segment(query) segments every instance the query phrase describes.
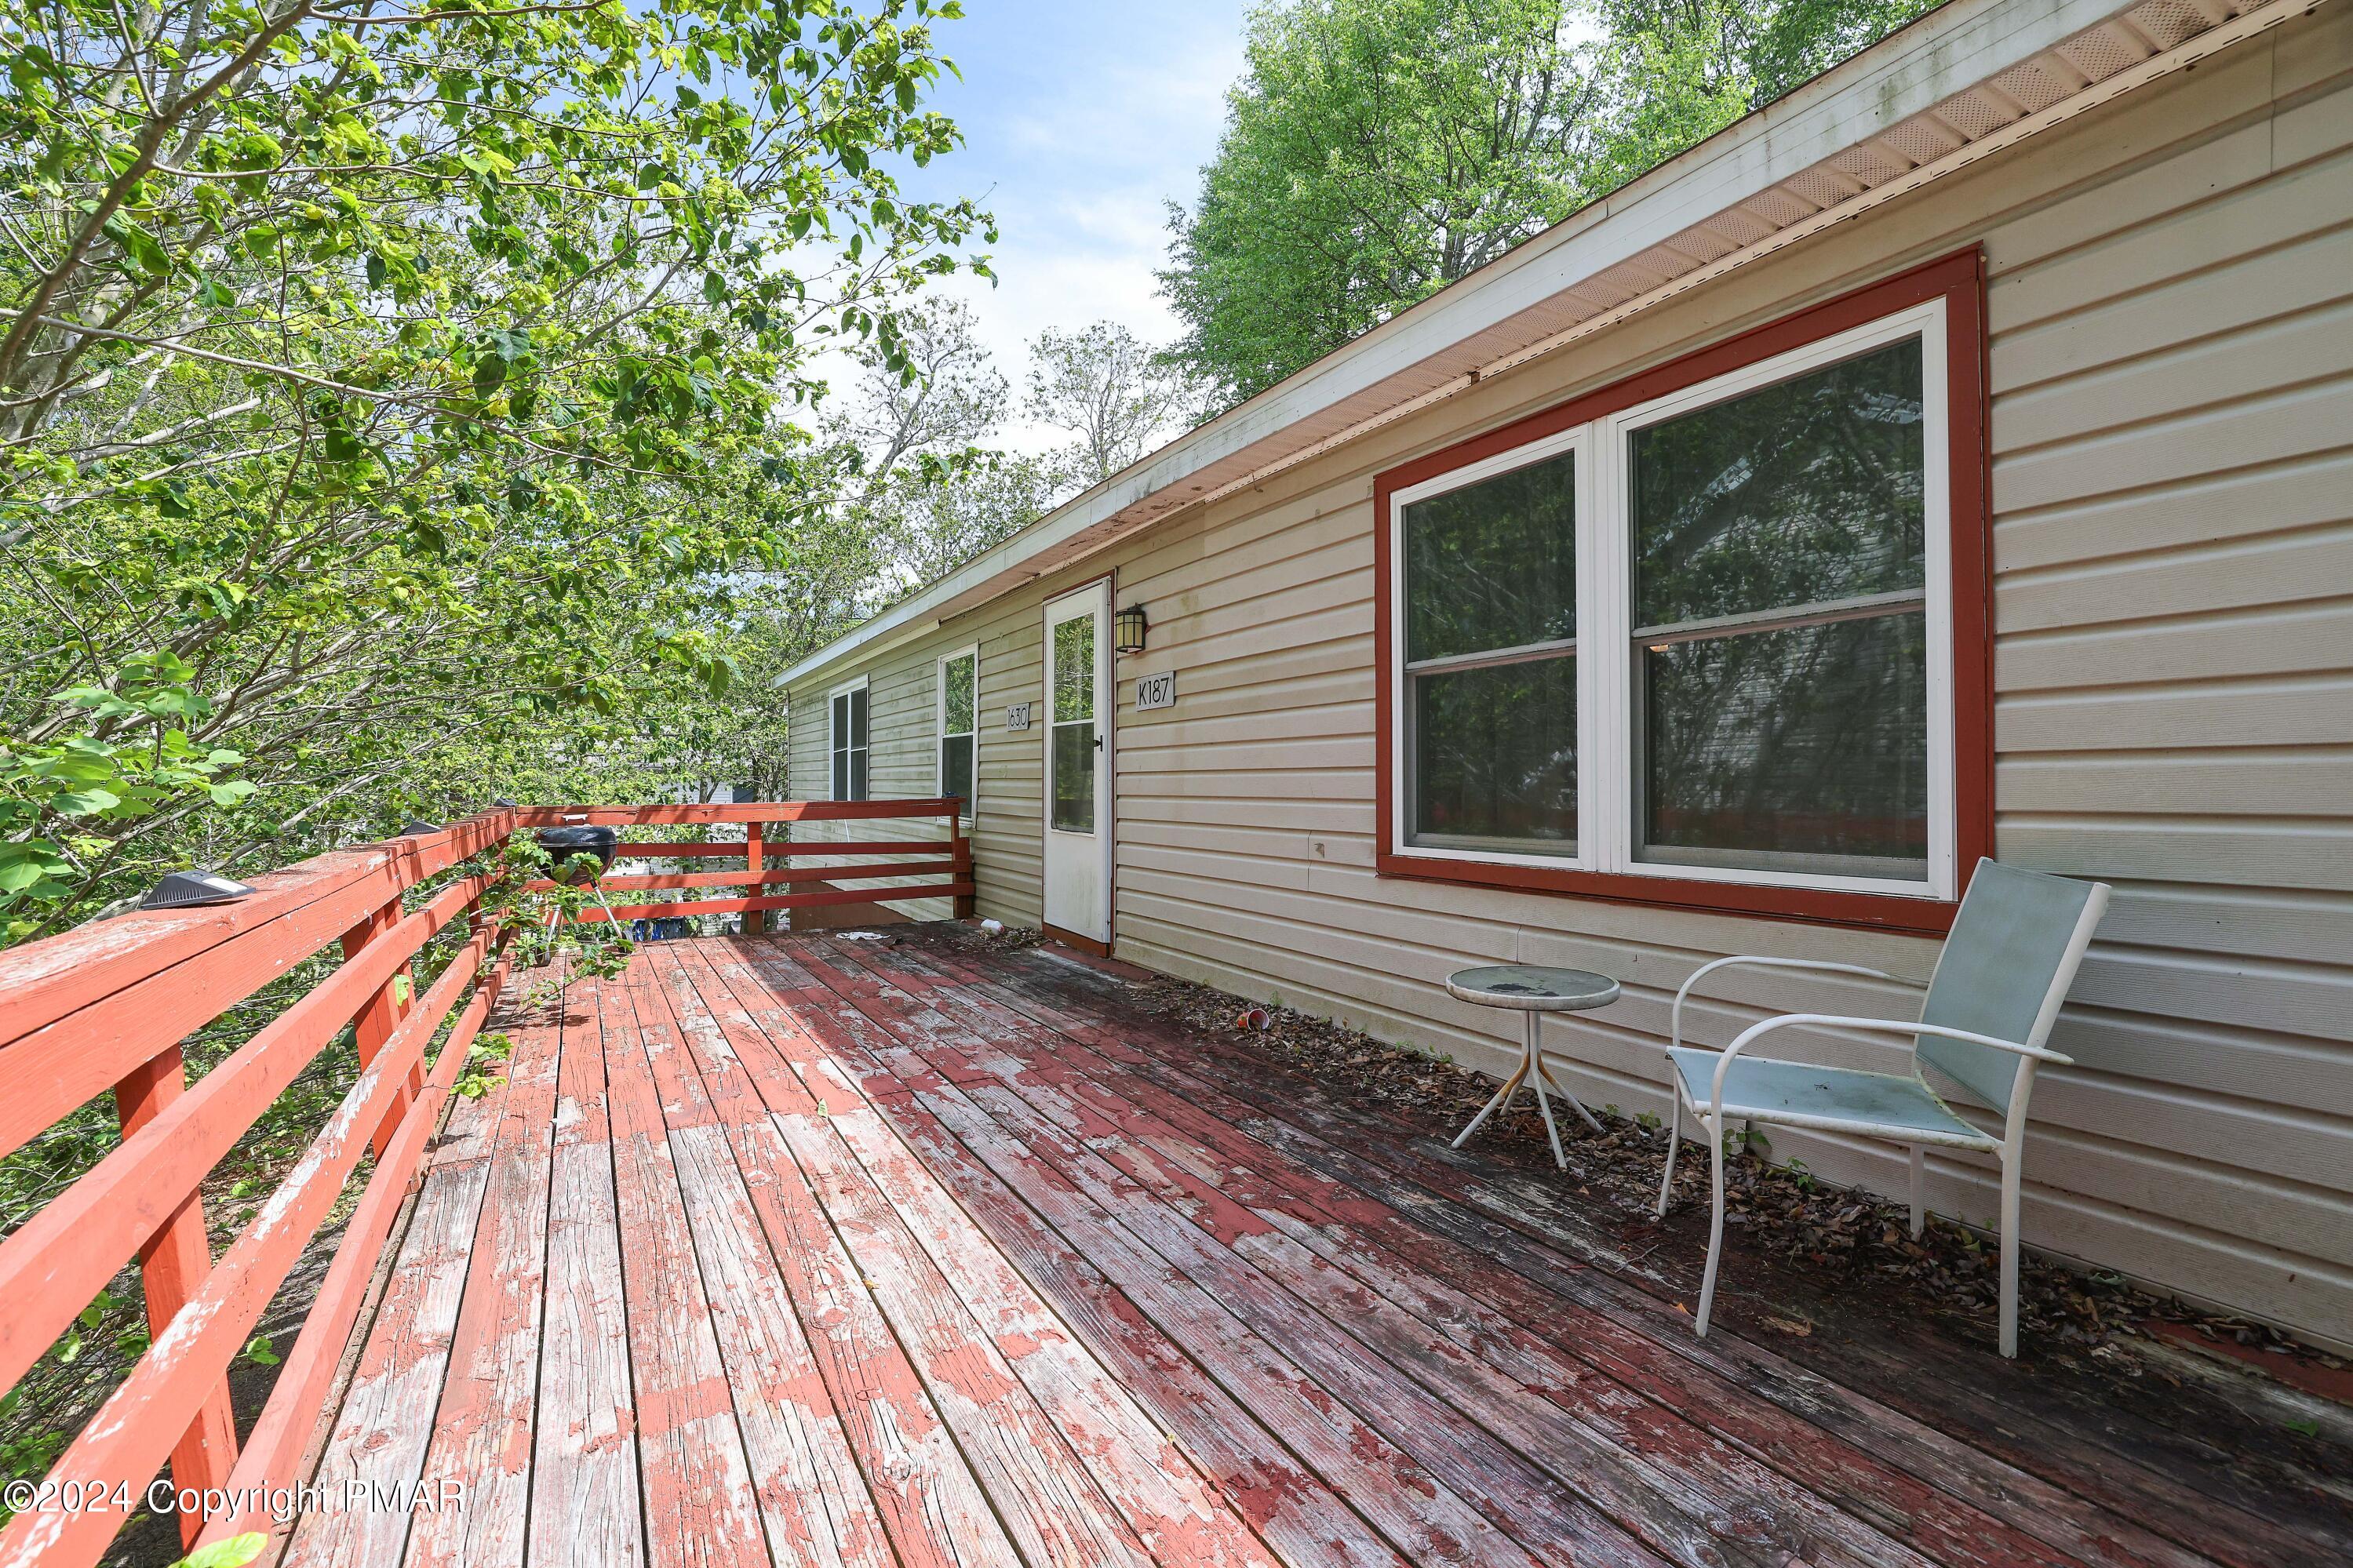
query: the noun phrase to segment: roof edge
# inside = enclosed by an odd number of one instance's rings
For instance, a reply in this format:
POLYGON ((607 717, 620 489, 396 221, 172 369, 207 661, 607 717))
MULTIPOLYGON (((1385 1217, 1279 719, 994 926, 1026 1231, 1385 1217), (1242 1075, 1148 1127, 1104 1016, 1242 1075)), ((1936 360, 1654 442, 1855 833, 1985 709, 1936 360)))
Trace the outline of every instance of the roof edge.
MULTIPOLYGON (((1178 437, 796 662, 776 681, 797 686, 859 651, 892 647, 983 601, 1362 435, 1497 373, 1615 324, 1632 313, 1947 173, 1939 159, 1852 196, 1590 315, 1589 319, 1394 403, 1230 481, 1182 486, 1205 469, 1397 378, 1487 329, 1586 286, 1633 257, 1862 146, 1886 132, 2140 7, 2110 0, 1948 0, 1947 4, 1631 181, 1260 394, 1178 437)), ((1958 148, 1952 156, 1986 154, 2308 8, 2312 0, 2207 0, 2211 26, 2104 79, 2079 75, 2071 94, 1958 148)))

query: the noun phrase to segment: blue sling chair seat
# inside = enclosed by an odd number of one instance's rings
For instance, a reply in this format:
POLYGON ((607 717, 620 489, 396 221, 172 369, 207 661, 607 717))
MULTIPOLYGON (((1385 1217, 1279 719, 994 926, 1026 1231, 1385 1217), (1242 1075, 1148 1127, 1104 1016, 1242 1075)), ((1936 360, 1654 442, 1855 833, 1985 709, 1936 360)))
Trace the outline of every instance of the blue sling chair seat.
POLYGON ((1685 1112, 1705 1131, 1711 1148, 1714 1209, 1709 1250, 1696 1321, 1697 1332, 1707 1332, 1723 1244, 1725 1142, 1733 1124, 1746 1121, 1883 1138, 1909 1144, 1913 1237, 1923 1231, 1924 1148, 1931 1145, 1974 1150, 1996 1156, 2001 1178, 2000 1348, 2005 1357, 2016 1355, 2020 1170, 2031 1086, 2039 1064, 2072 1065, 2044 1043, 2106 904, 2110 888, 2016 868, 1980 859, 1929 982, 1918 1023, 1814 1013, 1778 1016, 1746 1028, 1723 1052, 1683 1046, 1683 1003, 1699 982, 1716 970, 1737 965, 1820 971, 1897 980, 1866 966, 1816 961, 1737 955, 1704 964, 1683 984, 1675 999, 1668 1054, 1675 1112, 1657 1213, 1666 1213, 1685 1112), (1867 1072, 1748 1055, 1748 1047, 1771 1032, 1805 1026, 1910 1039, 1909 1073, 1867 1072), (1951 1110, 1923 1072, 1924 1066, 1967 1089, 2000 1118, 1999 1131, 1984 1129, 1951 1110))

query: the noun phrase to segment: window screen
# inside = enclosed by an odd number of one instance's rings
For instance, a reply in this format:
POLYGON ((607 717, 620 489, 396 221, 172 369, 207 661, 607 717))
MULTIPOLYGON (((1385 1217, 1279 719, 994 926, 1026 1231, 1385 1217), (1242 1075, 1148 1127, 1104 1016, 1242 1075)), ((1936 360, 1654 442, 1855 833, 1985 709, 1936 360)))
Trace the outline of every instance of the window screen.
POLYGON ((1576 625, 1576 457, 1572 451, 1411 503, 1403 508, 1401 542, 1405 566, 1406 692, 1412 785, 1409 841, 1432 847, 1562 855, 1576 853, 1577 821, 1576 625))
POLYGON ((964 801, 963 814, 968 820, 974 815, 976 731, 976 651, 967 651, 944 658, 940 665, 940 787, 942 795, 964 801))
POLYGON ((1920 341, 1915 337, 1629 434, 1626 458, 1632 559, 1636 858, 1650 861, 1915 879, 1925 878, 1928 832, 1925 513, 1926 439, 1920 341))

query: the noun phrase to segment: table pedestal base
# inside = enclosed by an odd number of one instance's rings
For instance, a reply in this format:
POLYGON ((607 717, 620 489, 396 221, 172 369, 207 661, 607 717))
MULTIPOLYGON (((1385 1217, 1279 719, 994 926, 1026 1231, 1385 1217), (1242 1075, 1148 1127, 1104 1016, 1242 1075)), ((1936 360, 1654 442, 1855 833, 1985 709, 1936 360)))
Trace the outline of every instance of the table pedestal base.
POLYGON ((1481 1110, 1451 1142, 1458 1149, 1504 1104, 1525 1079, 1535 1094, 1557 1166, 1566 1169, 1566 1160, 1552 1111, 1545 1092, 1547 1083, 1584 1121, 1597 1134, 1604 1130, 1578 1098, 1557 1082, 1542 1061, 1539 1040, 1542 1014, 1534 1010, 1524 1011, 1525 1023, 1524 1059, 1481 1110))

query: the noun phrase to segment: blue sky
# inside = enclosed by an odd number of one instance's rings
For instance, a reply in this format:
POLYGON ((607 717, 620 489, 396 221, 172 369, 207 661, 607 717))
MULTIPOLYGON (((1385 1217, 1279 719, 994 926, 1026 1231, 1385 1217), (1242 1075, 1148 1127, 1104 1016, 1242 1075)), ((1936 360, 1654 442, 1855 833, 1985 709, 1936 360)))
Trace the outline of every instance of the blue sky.
MULTIPOLYGON (((1043 329, 1114 320, 1156 344, 1174 337, 1177 327, 1156 295, 1155 270, 1165 260, 1165 201, 1190 201, 1221 126, 1223 92, 1241 70, 1245 0, 965 0, 966 17, 938 26, 938 40, 964 74, 934 95, 934 106, 958 121, 967 146, 907 180, 911 195, 972 195, 997 216, 1001 238, 992 253, 999 286, 959 279, 954 289, 972 304, 1000 370, 1019 385, 1029 341, 1043 329)), ((1009 431, 1011 445, 1050 445, 1039 432, 1009 431)))

